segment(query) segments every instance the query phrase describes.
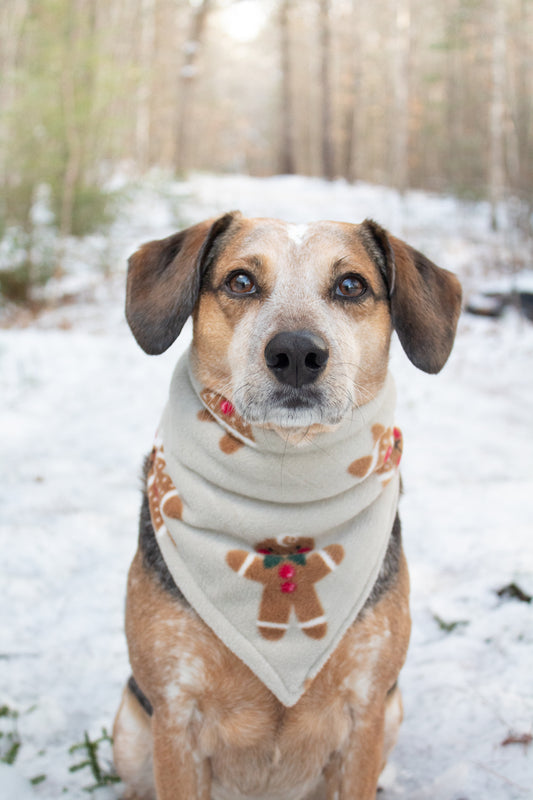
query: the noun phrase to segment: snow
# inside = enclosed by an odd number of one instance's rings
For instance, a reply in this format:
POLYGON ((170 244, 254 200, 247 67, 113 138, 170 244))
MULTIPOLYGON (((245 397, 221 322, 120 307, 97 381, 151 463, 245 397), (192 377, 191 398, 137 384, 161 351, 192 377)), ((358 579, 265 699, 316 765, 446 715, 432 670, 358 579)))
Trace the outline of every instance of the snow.
MULTIPOLYGON (((322 218, 359 221, 369 215, 460 276, 468 290, 483 289, 492 265, 512 261, 508 234, 491 232, 488 206, 412 191, 403 198, 389 188, 301 178, 194 175, 181 185, 153 175, 131 190, 123 215, 106 239, 68 245, 66 277, 47 288, 50 299, 75 286, 77 299, 0 333, 1 538, 3 570, 0 594, 4 624, 0 650, 0 702, 19 712, 17 731, 22 743, 15 764, 0 770, 0 800, 88 796, 83 789, 94 782, 88 768, 69 773, 69 767, 83 760, 83 751, 68 752, 88 732, 93 740, 110 728, 123 685, 129 674, 123 623, 126 572, 135 550, 142 456, 150 446, 165 398, 173 364, 186 346, 190 330, 164 355, 151 360, 137 347, 122 316, 126 258, 146 239, 165 236, 182 226, 236 207, 251 215, 278 216, 296 224, 322 218), (26 781, 39 775, 47 777, 33 787, 26 781)), ((451 361, 437 377, 417 372, 395 341, 391 360, 398 387, 398 421, 405 438, 401 513, 412 584, 413 633, 407 663, 401 676, 405 715, 398 744, 382 778, 382 800, 522 800, 533 797, 533 745, 501 744, 511 733, 519 736, 533 732, 533 604, 497 596, 497 590, 513 582, 533 595, 532 459, 533 326, 509 309, 500 320, 463 316, 451 361), (449 632, 436 620, 458 624, 449 632)), ((97 790, 100 800, 120 798, 120 786, 97 790)), ((1 719, 1 730, 11 731, 9 720, 1 719)), ((103 745, 103 763, 111 756, 103 745)))
POLYGON ((35 796, 28 781, 17 770, 14 766, 0 763, 0 800, 33 800, 35 796))

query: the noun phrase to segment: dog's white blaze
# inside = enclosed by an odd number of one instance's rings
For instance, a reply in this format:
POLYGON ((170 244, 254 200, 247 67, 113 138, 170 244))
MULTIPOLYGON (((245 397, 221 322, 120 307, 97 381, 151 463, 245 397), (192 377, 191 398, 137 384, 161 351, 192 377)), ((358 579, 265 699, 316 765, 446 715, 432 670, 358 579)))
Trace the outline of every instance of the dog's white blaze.
POLYGON ((290 240, 297 245, 301 245, 305 239, 309 228, 309 224, 287 224, 287 229, 288 235, 290 240))

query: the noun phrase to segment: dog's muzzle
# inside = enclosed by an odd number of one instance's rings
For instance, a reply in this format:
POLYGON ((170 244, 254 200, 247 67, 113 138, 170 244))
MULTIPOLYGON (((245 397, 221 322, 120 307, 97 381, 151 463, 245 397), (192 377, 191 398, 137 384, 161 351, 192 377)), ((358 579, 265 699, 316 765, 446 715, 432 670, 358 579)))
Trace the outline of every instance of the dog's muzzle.
POLYGON ((296 388, 313 383, 324 370, 329 357, 329 351, 325 341, 318 335, 306 330, 279 332, 267 344, 264 353, 265 360, 269 369, 280 383, 289 385, 296 388))

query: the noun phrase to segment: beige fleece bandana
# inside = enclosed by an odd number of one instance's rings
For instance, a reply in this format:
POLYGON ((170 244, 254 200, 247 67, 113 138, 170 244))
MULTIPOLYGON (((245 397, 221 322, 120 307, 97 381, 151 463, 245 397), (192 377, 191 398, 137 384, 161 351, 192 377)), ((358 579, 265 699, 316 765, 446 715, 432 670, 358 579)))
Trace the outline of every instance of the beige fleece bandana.
POLYGON ((399 489, 398 465, 402 447, 401 431, 393 427, 395 392, 390 374, 381 392, 368 404, 353 411, 336 430, 295 446, 288 446, 276 433, 245 424, 227 399, 195 385, 186 354, 176 366, 152 458, 148 487, 151 516, 159 546, 173 578, 193 607, 216 634, 287 707, 296 703, 327 660, 366 601, 379 572, 385 554, 396 511, 399 489))

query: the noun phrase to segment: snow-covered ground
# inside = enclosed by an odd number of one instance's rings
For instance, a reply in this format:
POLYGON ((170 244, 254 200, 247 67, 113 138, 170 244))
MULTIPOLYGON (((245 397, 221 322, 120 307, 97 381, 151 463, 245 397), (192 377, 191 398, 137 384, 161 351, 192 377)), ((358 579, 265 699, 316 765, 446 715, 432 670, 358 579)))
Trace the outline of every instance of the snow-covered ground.
MULTIPOLYGON (((0 330, 0 537, 3 567, 1 584, 0 703, 19 713, 18 720, 0 717, 0 757, 15 736, 22 742, 13 767, 0 766, 0 800, 82 798, 94 780, 88 767, 71 773, 68 768, 84 760, 84 751, 68 752, 87 732, 93 740, 111 727, 123 683, 129 675, 122 625, 126 574, 135 549, 140 488, 140 466, 162 409, 173 364, 187 343, 187 333, 164 356, 150 359, 137 347, 122 317, 125 259, 142 241, 166 235, 183 225, 236 207, 250 215, 277 216, 297 222, 322 218, 358 221, 370 215, 443 266, 458 272, 468 291, 482 290, 486 276, 516 253, 516 235, 490 232, 488 207, 415 192, 401 198, 391 189, 299 178, 259 179, 197 175, 182 185, 152 177, 130 194, 128 205, 106 241, 96 239, 69 248, 67 276, 47 290, 51 297, 67 290, 79 292, 77 301, 51 310, 21 326, 0 330), (104 261, 112 276, 105 280, 94 265, 104 261), (46 776, 33 787, 23 779, 46 776)), ((533 797, 533 745, 502 742, 533 733, 533 604, 495 594, 511 582, 533 595, 533 326, 510 310, 501 321, 463 316, 454 353, 440 376, 427 376, 411 366, 395 341, 392 360, 399 396, 397 419, 405 437, 401 510, 412 583, 413 634, 407 664, 401 676, 406 717, 397 747, 382 780, 382 800, 524 800, 533 797)), ((120 798, 120 786, 95 790, 101 800, 120 798)))

